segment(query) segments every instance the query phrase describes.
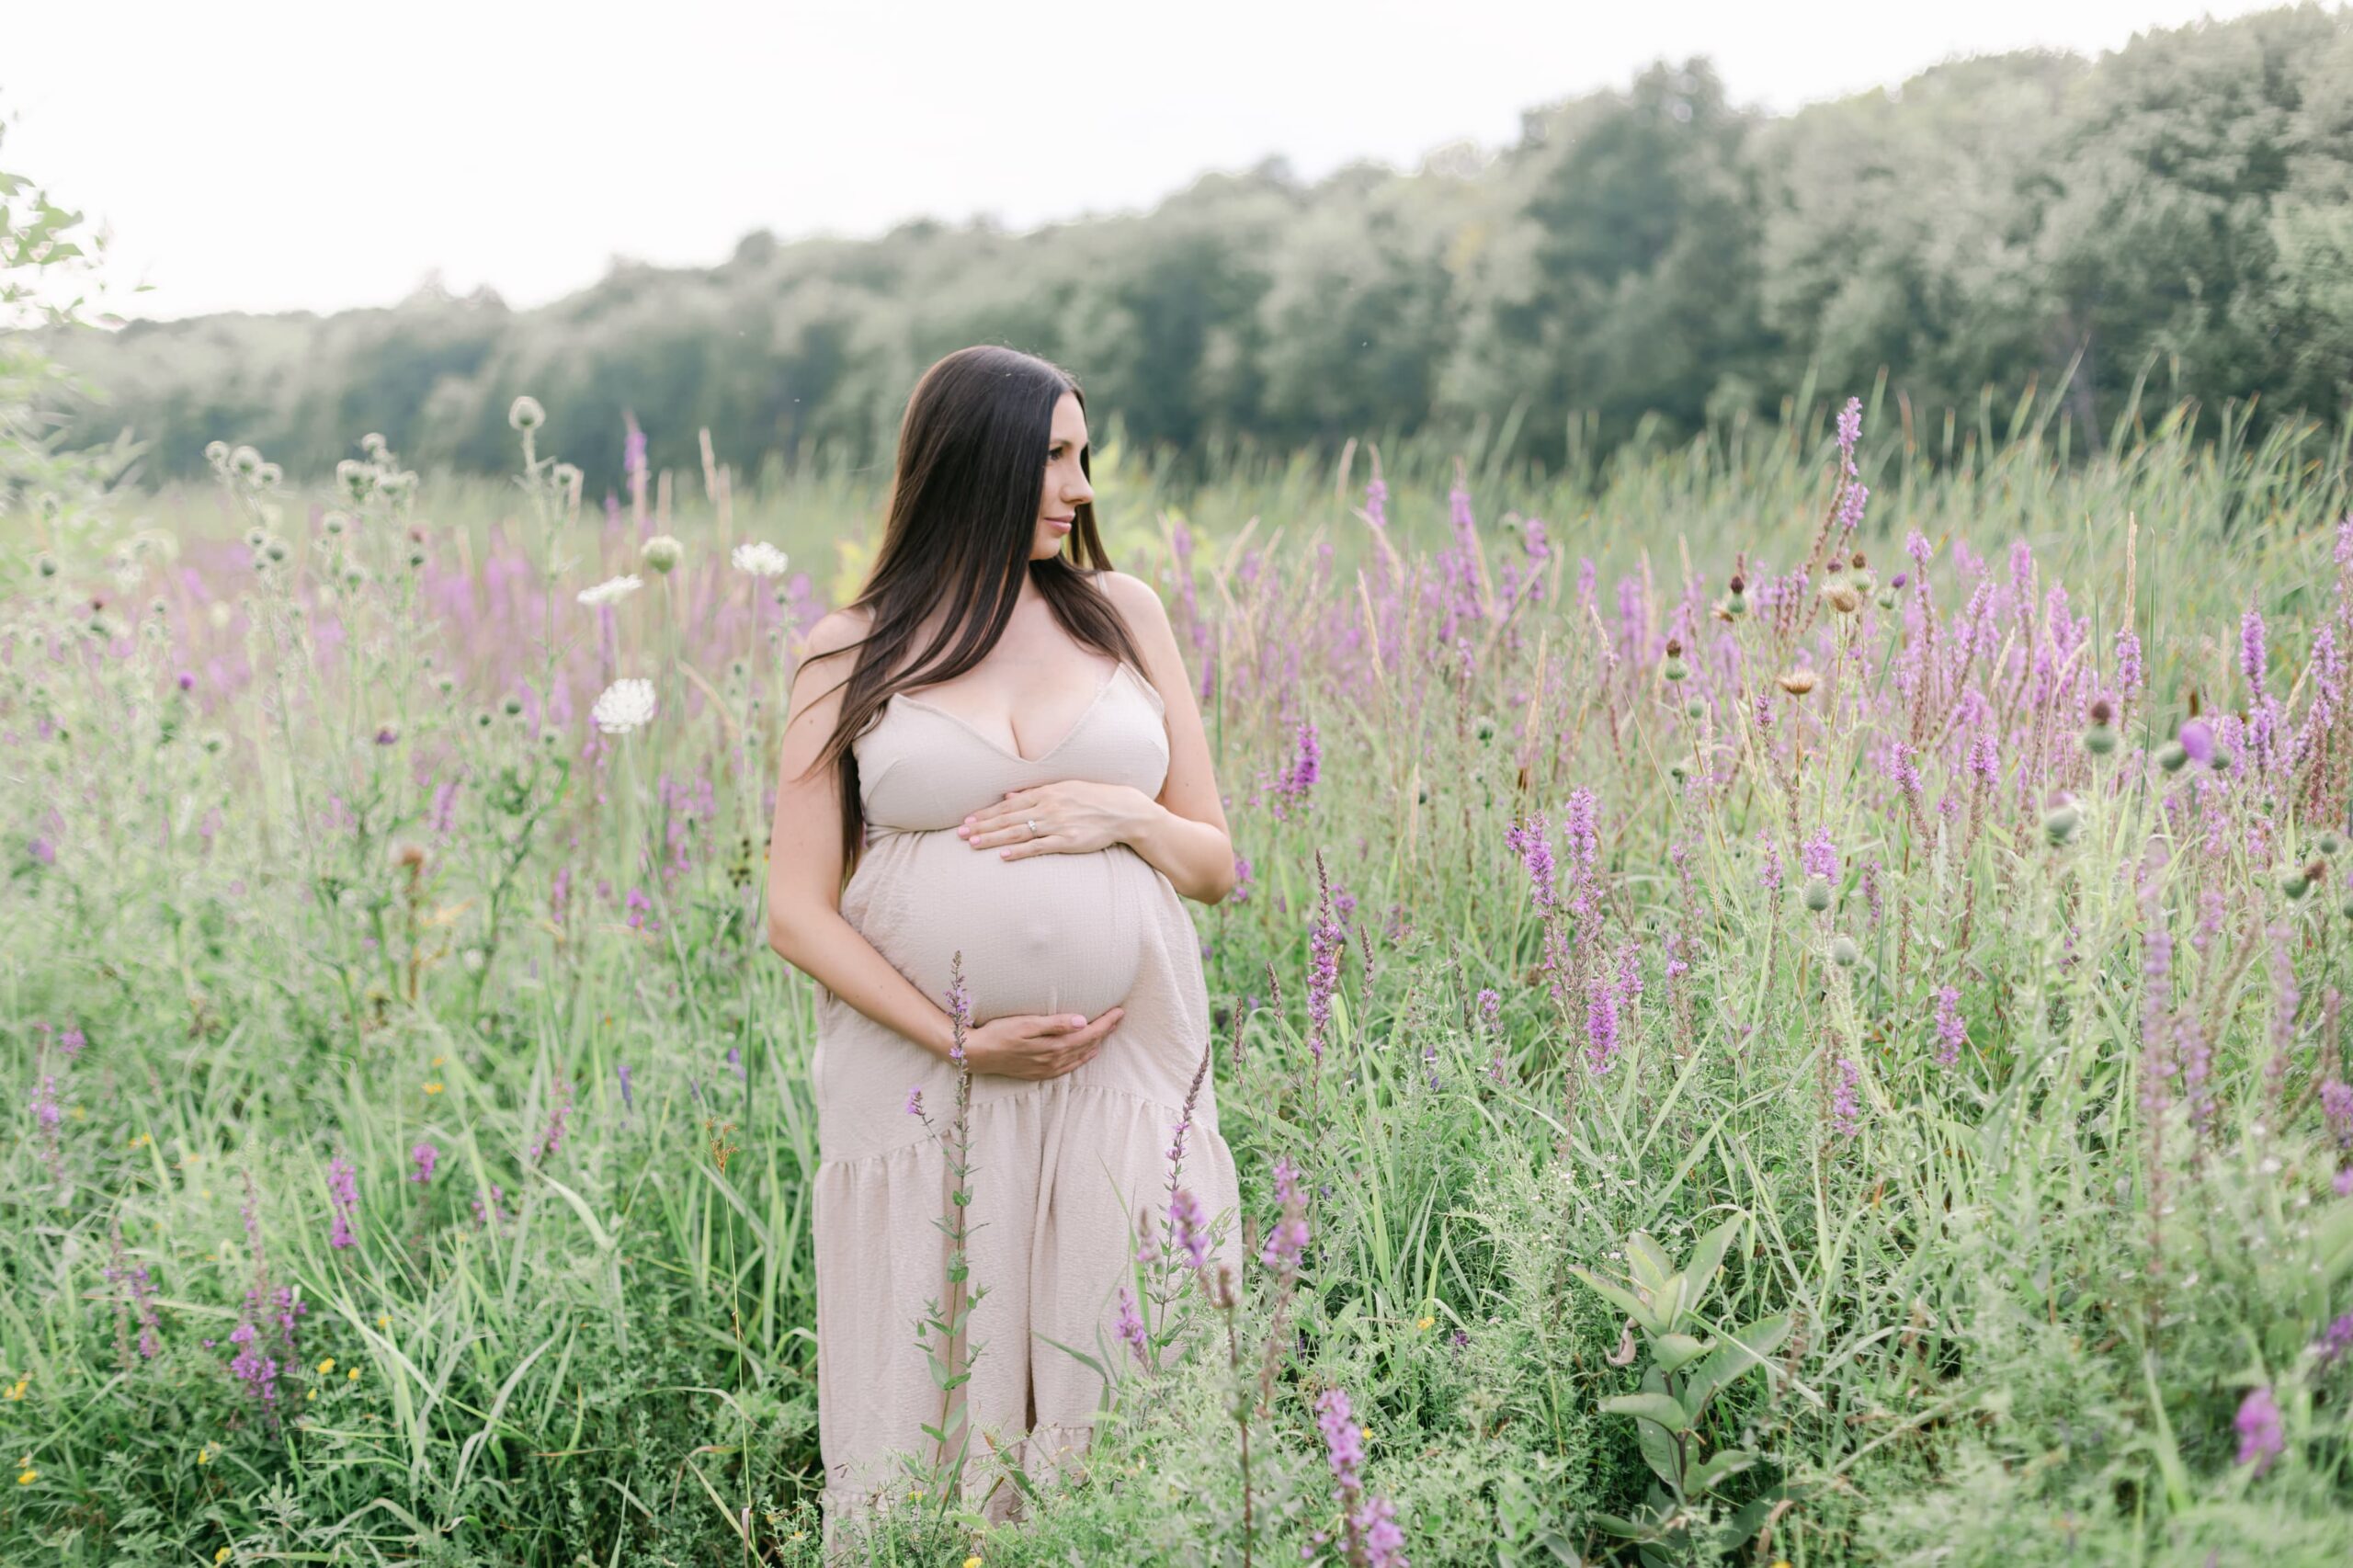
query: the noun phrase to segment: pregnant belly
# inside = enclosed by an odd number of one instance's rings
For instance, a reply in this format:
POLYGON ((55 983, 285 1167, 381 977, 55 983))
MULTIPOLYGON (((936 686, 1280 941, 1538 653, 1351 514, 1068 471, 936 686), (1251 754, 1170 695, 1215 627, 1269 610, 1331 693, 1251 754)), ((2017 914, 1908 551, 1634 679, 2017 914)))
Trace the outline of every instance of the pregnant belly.
POLYGON ((1158 871, 1125 845, 1077 855, 1049 854, 1002 861, 994 848, 976 850, 950 831, 891 835, 870 847, 844 896, 844 914, 891 962, 944 1008, 952 957, 961 949, 964 983, 974 1024, 1014 1014, 1078 1013, 1089 1018, 1127 999, 1137 980, 1144 931, 1164 887, 1158 871))

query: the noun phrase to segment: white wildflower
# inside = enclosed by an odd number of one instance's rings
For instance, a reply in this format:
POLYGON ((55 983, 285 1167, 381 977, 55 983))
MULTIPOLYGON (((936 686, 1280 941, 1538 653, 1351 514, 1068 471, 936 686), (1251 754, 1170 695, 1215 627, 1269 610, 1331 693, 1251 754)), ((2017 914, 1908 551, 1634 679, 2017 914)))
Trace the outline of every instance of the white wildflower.
POLYGON ((633 574, 615 577, 581 591, 577 597, 579 603, 589 608, 597 608, 616 603, 642 586, 642 579, 633 574))
POLYGON ((510 426, 519 431, 529 431, 539 427, 545 423, 545 414, 541 405, 534 397, 524 395, 517 398, 510 406, 509 420, 510 426))
POLYGON ((623 678, 615 682, 599 696, 592 708, 592 718, 600 729, 611 733, 625 733, 650 722, 654 713, 655 695, 653 682, 642 678, 623 678))
POLYGON ((787 570, 789 556, 786 552, 764 541, 754 541, 737 545, 731 553, 731 560, 737 568, 756 576, 772 577, 781 575, 787 570))

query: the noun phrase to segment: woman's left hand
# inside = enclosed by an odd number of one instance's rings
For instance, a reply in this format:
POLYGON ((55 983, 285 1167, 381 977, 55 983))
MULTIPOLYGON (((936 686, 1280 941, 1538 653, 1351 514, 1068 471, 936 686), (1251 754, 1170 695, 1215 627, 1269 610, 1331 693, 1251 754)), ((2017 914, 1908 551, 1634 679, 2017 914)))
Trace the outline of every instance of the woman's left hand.
POLYGON ((1063 780, 1010 791, 999 801, 968 817, 957 832, 976 849, 997 848, 1002 859, 1013 859, 1038 854, 1077 854, 1099 850, 1127 841, 1152 802, 1131 786, 1090 780, 1063 780), (1033 837, 1027 824, 1033 820, 1038 827, 1033 837))

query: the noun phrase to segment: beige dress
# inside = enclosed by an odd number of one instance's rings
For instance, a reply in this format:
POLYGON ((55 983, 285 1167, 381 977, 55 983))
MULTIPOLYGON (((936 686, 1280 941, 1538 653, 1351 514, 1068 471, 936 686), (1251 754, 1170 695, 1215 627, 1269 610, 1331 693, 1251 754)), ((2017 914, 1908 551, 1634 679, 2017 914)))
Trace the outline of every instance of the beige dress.
MULTIPOLYGON (((1170 1140, 1211 1031, 1197 929, 1167 877, 1127 846, 1006 860, 957 836, 959 824, 1010 790, 1072 778, 1123 783, 1156 798, 1169 762, 1164 700, 1153 684, 1120 663, 1069 733, 1043 756, 1026 760, 949 711, 901 692, 855 743, 869 844, 841 898, 840 913, 903 973, 945 1008, 951 955, 960 949, 972 1017, 1127 1009, 1095 1059, 1069 1074, 1041 1082, 975 1075, 971 1113, 970 1288, 986 1288, 971 1319, 969 1493, 986 1486, 992 1436, 1041 1482, 1086 1448, 1106 1392, 1102 1379, 1051 1340, 1097 1358, 1132 1356, 1117 1336, 1118 1287, 1133 1279, 1134 1213, 1165 1214, 1170 1140)), ((911 1087, 940 1127, 954 1114, 956 1069, 820 987, 813 1071, 821 1159, 813 1187, 820 1428, 829 1518, 838 1519, 904 1472, 891 1451, 929 1452, 920 1426, 941 1425, 942 1405, 917 1329, 928 1301, 946 1301, 948 1165, 940 1140, 906 1108, 911 1087)), ((1182 1183, 1224 1232, 1215 1257, 1239 1268, 1234 1170, 1205 1076, 1186 1142, 1182 1183)))

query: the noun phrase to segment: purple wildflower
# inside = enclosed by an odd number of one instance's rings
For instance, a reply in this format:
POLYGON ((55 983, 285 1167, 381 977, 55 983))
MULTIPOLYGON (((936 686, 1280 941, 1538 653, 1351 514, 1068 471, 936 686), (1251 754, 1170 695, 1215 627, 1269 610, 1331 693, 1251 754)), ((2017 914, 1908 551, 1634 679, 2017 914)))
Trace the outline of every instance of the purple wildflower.
POLYGON ((536 1165, 544 1157, 553 1155, 561 1146, 571 1105, 572 1093, 569 1079, 559 1074, 554 1081, 554 1102, 548 1121, 529 1152, 529 1161, 536 1165))
POLYGON ((357 1239, 349 1222, 356 1210, 358 1199, 355 1168, 338 1153, 330 1159, 327 1180, 333 1213, 330 1241, 331 1247, 340 1249, 354 1246, 357 1239))
POLYGON ((2325 1368, 2344 1358, 2348 1351, 2353 1351, 2353 1312, 2347 1312, 2333 1320, 2313 1344, 2311 1349, 2319 1365, 2325 1368))
POLYGON ((2353 1149, 2353 1085, 2340 1080, 2332 1079, 2322 1083, 2319 1096, 2326 1127, 2340 1149, 2353 1149))
POLYGON ((910 1086, 905 1102, 905 1113, 911 1117, 921 1119, 926 1115, 922 1101, 922 1089, 920 1085, 910 1086))
POLYGON ((1834 1086, 1831 1117, 1834 1132, 1850 1140, 1859 1132, 1861 1115, 1856 1091, 1859 1082, 1859 1065, 1847 1058, 1840 1057, 1836 1060, 1836 1083, 1834 1086))
POLYGON ((1598 991, 1588 1002, 1586 1027, 1588 1040, 1586 1054, 1590 1070, 1597 1074, 1607 1074, 1614 1062, 1619 1049, 1620 1036, 1618 1007, 1615 996, 1607 991, 1598 991))
POLYGON ((1207 1267, 1210 1241, 1203 1214, 1198 1199, 1189 1189, 1179 1187, 1172 1199, 1168 1211, 1169 1221, 1175 1228, 1176 1244, 1186 1255, 1190 1267, 1198 1270, 1207 1267))
POLYGON ((1861 425, 1861 404, 1859 397, 1850 397, 1839 412, 1836 421, 1836 434, 1844 472, 1851 477, 1858 472, 1852 459, 1859 438, 1861 425))
POLYGON ((2259 704, 2265 694, 2265 680, 2268 665, 2267 629, 2259 611, 2251 605, 2242 619, 2240 665, 2253 699, 2259 704))
POLYGON ((2203 720, 2192 720, 2181 725, 2176 738, 2191 761, 2203 765, 2211 764, 2214 752, 2215 742, 2212 727, 2203 720))
POLYGON ((2239 1441, 2235 1463, 2255 1463, 2257 1477, 2266 1472, 2285 1448, 2284 1423, 2271 1389, 2268 1385, 2250 1392, 2242 1403, 2234 1423, 2239 1441))
POLYGON ((1119 1337, 1131 1348, 1140 1364, 1147 1362, 1147 1343, 1145 1328, 1138 1313, 1136 1302, 1129 1287, 1122 1283, 1118 1291, 1119 1306, 1115 1330, 1119 1337))
POLYGON ((1839 875, 1839 861, 1836 849, 1825 826, 1820 830, 1801 847, 1802 870, 1808 876, 1819 876, 1836 883, 1839 875))
POLYGON ((1506 830, 1506 845, 1519 856, 1531 881, 1536 903, 1540 910, 1551 910, 1554 902, 1555 862, 1549 840, 1549 829, 1544 814, 1540 811, 1522 824, 1506 830))
POLYGON ((1966 1026, 1958 1010, 1960 993, 1956 987, 1946 985, 1938 990, 1935 1026, 1938 1045, 1936 1059, 1939 1066, 1951 1067, 1958 1062, 1961 1049, 1967 1040, 1966 1026))
POLYGON ((1759 877, 1761 885, 1768 892, 1778 891, 1782 884, 1784 869, 1777 846, 1769 835, 1759 834, 1759 844, 1761 851, 1759 877))
POLYGON ((408 1180, 418 1185, 428 1185, 432 1181, 440 1154, 438 1147, 429 1142, 421 1142, 413 1147, 410 1156, 415 1168, 408 1180))
POLYGON ((1286 1278, 1296 1272, 1310 1237, 1305 1217, 1305 1202, 1298 1185, 1299 1173, 1287 1157, 1279 1158, 1273 1171, 1277 1200, 1280 1206, 1280 1217, 1269 1232, 1260 1255, 1261 1262, 1286 1278))
POLYGON ((629 1063, 623 1062, 617 1065, 617 1077, 626 1110, 633 1110, 632 1074, 629 1063))

